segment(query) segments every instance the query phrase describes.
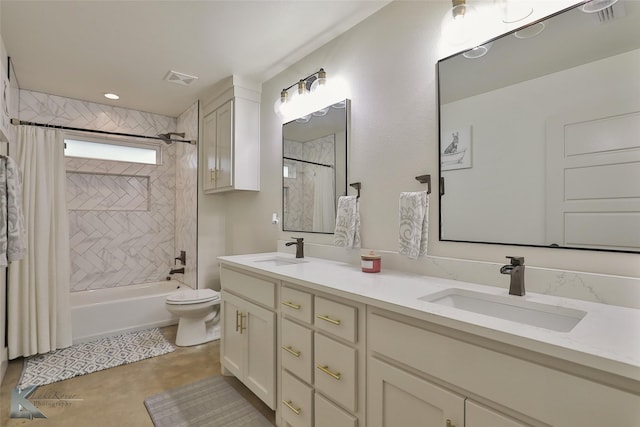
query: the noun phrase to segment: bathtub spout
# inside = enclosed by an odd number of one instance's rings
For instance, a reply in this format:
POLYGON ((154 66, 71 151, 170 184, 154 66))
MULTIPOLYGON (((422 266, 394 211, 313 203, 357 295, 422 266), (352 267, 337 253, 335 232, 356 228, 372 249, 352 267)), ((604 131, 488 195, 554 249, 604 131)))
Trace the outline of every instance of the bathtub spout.
POLYGON ((177 273, 184 274, 184 267, 180 268, 174 269, 171 269, 169 274, 172 275, 177 273))

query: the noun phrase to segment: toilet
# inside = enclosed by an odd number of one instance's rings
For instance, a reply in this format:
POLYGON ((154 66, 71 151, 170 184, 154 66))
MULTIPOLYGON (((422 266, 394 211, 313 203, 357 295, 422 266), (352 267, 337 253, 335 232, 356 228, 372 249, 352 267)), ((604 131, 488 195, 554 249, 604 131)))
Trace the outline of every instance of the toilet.
POLYGON ((210 289, 200 289, 196 290, 188 289, 179 291, 167 296, 165 303, 166 309, 171 313, 179 317, 179 320, 175 344, 178 346, 192 346, 214 340, 220 338, 219 315, 220 293, 210 289))

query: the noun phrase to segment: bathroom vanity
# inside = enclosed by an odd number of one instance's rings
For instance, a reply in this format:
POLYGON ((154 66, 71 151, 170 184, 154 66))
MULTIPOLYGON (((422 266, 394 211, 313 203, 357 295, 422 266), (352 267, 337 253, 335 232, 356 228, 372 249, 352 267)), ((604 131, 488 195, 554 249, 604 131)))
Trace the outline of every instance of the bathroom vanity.
POLYGON ((220 257, 223 305, 222 364, 225 371, 238 377, 276 412, 276 421, 283 426, 474 426, 640 426, 640 310, 530 293, 525 296, 508 295, 506 289, 401 272, 361 273, 359 266, 316 258, 297 259, 287 254, 274 253, 220 257), (515 318, 501 309, 518 313, 515 318))

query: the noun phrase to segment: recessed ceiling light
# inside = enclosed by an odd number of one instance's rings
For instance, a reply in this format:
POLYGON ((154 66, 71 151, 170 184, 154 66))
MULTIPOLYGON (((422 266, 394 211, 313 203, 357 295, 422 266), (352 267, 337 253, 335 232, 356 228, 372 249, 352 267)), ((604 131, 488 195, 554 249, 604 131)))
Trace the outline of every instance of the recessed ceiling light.
POLYGON ((104 96, 105 97, 112 100, 117 100, 121 97, 119 95, 112 93, 105 93, 104 96))
POLYGON ((545 27, 545 23, 540 21, 539 23, 533 24, 515 32, 514 35, 517 38, 522 39, 526 39, 534 37, 538 35, 544 31, 545 27))

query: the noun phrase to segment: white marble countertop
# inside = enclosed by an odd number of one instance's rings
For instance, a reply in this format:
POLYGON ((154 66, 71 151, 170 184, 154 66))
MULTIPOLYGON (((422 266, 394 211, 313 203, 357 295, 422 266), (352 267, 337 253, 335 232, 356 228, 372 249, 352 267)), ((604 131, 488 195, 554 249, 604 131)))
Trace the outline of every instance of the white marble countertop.
POLYGON ((640 382, 640 310, 534 293, 528 293, 522 297, 508 295, 508 289, 440 278, 387 270, 375 274, 362 272, 360 266, 318 258, 305 257, 303 263, 284 263, 280 265, 261 261, 278 258, 295 260, 292 255, 281 253, 263 253, 219 257, 220 264, 238 267, 277 279, 305 286, 317 290, 414 317, 462 331, 582 365, 640 382), (585 311, 587 315, 569 332, 560 332, 471 312, 425 301, 418 298, 449 288, 466 289, 484 293, 585 311))

